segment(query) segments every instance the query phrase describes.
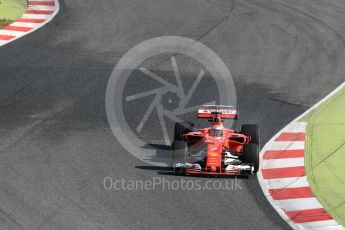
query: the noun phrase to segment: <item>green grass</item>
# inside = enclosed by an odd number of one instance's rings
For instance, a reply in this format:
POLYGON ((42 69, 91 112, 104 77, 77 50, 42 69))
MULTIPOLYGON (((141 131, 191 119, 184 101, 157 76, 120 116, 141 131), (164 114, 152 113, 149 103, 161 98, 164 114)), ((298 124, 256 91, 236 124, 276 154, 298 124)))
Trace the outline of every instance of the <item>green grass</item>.
POLYGON ((319 201, 332 216, 339 223, 345 226, 345 88, 344 88, 315 110, 308 118, 306 149, 306 170, 308 181, 319 201))
POLYGON ((27 1, 25 0, 0 0, 0 28, 1 28, 20 18, 27 7, 27 1))
POLYGON ((2 28, 7 25, 13 22, 12 20, 4 19, 0 19, 0 28, 2 28))

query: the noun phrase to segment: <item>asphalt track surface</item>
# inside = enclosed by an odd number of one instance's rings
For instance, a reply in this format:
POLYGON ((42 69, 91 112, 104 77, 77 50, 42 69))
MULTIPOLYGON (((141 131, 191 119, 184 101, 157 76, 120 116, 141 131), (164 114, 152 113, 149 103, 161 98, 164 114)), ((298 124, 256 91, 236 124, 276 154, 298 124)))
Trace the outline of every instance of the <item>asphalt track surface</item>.
POLYGON ((241 180, 242 189, 231 191, 169 191, 165 190, 143 191, 106 191, 103 187, 103 177, 150 180, 154 177, 177 178, 172 176, 159 174, 160 169, 145 164, 126 152, 113 136, 107 121, 104 103, 106 83, 115 64, 124 53, 141 41, 163 35, 179 35, 199 40, 214 50, 231 70, 238 92, 238 104, 241 111, 241 123, 258 123, 262 128, 262 138, 264 143, 287 123, 323 97, 344 80, 345 2, 337 0, 307 0, 207 1, 201 0, 189 1, 154 1, 142 0, 120 1, 62 0, 60 13, 52 22, 43 28, 0 49, 0 219, 0 229, 216 229, 289 229, 268 203, 262 193, 256 177, 241 180))

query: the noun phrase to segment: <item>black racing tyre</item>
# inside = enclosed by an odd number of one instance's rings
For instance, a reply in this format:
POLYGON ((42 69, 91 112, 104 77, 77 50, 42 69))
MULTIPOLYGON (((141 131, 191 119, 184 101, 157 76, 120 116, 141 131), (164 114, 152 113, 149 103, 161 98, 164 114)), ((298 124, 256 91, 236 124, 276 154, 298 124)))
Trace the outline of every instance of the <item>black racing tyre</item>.
POLYGON ((179 123, 175 123, 174 132, 174 140, 182 140, 181 135, 181 134, 189 132, 195 131, 194 124, 195 123, 189 122, 177 122, 179 123))
POLYGON ((251 143, 255 143, 260 149, 260 141, 259 126, 256 124, 245 124, 241 126, 241 133, 251 137, 251 143))
POLYGON ((241 160, 245 163, 253 163, 254 165, 254 173, 256 173, 258 171, 259 167, 259 147, 257 144, 253 143, 248 143, 250 144, 244 145, 243 154, 241 157, 241 160))
POLYGON ((188 144, 184 141, 175 140, 172 142, 171 149, 171 165, 173 166, 177 163, 185 163, 187 158, 188 144))

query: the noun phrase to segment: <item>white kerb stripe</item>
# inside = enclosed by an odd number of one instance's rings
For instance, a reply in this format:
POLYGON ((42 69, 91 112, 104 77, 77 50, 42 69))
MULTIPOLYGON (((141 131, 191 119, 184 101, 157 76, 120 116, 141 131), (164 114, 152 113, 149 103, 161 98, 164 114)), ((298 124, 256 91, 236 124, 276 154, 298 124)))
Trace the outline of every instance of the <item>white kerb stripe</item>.
POLYGON ((277 200, 273 201, 284 211, 292 211, 310 209, 314 209, 323 208, 322 206, 315 197, 310 197, 312 198, 301 198, 297 199, 277 200))
POLYGON ((304 133, 306 130, 307 123, 305 122, 295 122, 289 125, 284 128, 283 127, 283 132, 291 132, 296 133, 294 132, 300 133, 304 133))
POLYGON ((274 168, 282 168, 291 167, 304 166, 304 157, 300 157, 302 158, 291 158, 277 159, 263 160, 262 163, 262 167, 263 169, 274 168))
POLYGON ((41 26, 41 24, 39 23, 35 23, 19 22, 15 22, 10 25, 13 26, 28 27, 33 28, 41 26))
POLYGON ((276 141, 271 143, 270 143, 266 150, 297 150, 304 149, 305 142, 303 141, 276 141))
POLYGON ((35 14, 23 14, 22 18, 25 19, 47 19, 51 17, 51 15, 35 14))
POLYGON ((50 6, 36 5, 32 5, 27 8, 30 10, 40 10, 49 11, 53 11, 55 10, 55 6, 50 6))
POLYGON ((302 177, 283 178, 275 179, 269 179, 265 180, 265 182, 267 186, 268 189, 275 189, 288 188, 305 187, 310 185, 308 183, 305 175, 302 177))
POLYGON ((10 41, 4 40, 0 40, 0 46, 5 44, 9 42, 10 41))
POLYGON ((26 32, 16 31, 9 30, 5 30, 1 29, 0 31, 0 35, 3 35, 16 36, 16 37, 19 36, 26 34, 26 32))
POLYGON ((302 228, 307 229, 324 230, 344 230, 345 228, 337 223, 335 220, 325 220, 327 221, 323 221, 309 222, 297 224, 300 225, 302 228))
POLYGON ((29 0, 29 4, 31 2, 54 2, 54 0, 29 0))

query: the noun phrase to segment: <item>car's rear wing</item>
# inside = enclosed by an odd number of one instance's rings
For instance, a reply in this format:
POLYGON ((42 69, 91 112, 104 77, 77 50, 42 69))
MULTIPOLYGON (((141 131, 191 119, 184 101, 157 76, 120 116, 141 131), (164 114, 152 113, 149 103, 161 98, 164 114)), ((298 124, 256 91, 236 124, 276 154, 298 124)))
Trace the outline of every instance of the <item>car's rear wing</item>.
POLYGON ((202 107, 198 109, 198 118, 212 118, 217 114, 223 119, 237 119, 238 117, 239 111, 232 106, 218 105, 203 105, 202 107))

